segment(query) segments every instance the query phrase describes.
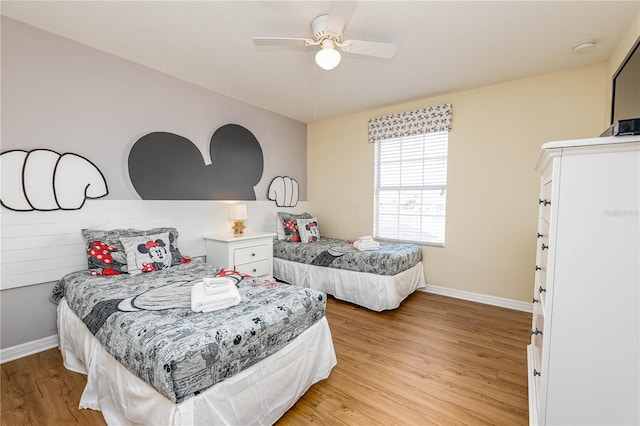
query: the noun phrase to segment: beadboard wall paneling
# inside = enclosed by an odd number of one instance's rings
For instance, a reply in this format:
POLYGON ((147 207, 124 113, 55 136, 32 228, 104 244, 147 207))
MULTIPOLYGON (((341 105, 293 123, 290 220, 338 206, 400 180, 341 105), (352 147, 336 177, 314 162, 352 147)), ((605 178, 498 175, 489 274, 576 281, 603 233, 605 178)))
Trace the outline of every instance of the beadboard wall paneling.
MULTIPOLYGON (((184 255, 195 257, 206 254, 202 235, 230 231, 232 223, 228 218, 228 206, 233 202, 219 201, 159 201, 137 200, 90 200, 82 209, 73 211, 31 212, 15 212, 3 208, 0 229, 0 240, 1 290, 55 281, 66 273, 87 268, 86 247, 80 232, 83 228, 109 229, 122 227, 149 228, 166 225, 176 227, 180 234, 178 246, 184 255)), ((248 201, 247 229, 275 232, 276 212, 283 210, 270 201, 248 201)), ((306 202, 299 202, 295 208, 285 210, 299 213, 306 209, 306 202)))

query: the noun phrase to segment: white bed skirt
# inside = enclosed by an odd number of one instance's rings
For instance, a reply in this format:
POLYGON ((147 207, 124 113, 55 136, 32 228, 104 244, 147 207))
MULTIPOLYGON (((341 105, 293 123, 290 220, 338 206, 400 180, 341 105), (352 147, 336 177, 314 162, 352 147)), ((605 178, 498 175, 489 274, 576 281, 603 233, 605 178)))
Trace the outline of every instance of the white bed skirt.
POLYGON ((417 289, 425 287, 425 282, 422 261, 411 268, 393 276, 387 276, 300 263, 277 258, 274 258, 274 277, 285 282, 326 292, 341 300, 348 301, 375 311, 389 310, 397 308, 403 300, 417 289))
POLYGON ((58 307, 59 346, 66 369, 87 375, 87 383, 78 407, 100 410, 109 425, 135 425, 139 424, 158 425, 270 425, 283 415, 313 384, 328 377, 336 363, 336 359, 329 326, 325 316, 285 347, 269 357, 197 395, 178 404, 173 403, 160 394, 148 384, 132 374, 105 350, 63 299, 58 307))

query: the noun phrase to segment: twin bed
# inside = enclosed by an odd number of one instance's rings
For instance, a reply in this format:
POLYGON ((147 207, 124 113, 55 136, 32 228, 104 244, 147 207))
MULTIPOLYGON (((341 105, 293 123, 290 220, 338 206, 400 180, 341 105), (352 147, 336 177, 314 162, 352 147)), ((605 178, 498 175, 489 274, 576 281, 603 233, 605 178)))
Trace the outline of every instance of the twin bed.
POLYGON ((273 424, 315 383, 328 377, 337 360, 326 316, 326 293, 376 311, 395 308, 409 294, 424 284, 419 247, 411 245, 383 245, 376 252, 361 252, 341 240, 317 239, 312 245, 274 240, 274 276, 295 285, 255 278, 182 257, 177 248, 178 231, 173 228, 160 228, 152 230, 83 231, 89 256, 89 269, 68 274, 57 283, 51 297, 58 305, 59 344, 65 367, 88 376, 79 407, 100 410, 108 424, 161 424, 166 425, 207 424, 273 424), (191 290, 195 283, 212 276, 225 276, 233 280, 241 296, 241 302, 235 306, 208 313, 191 311, 191 290), (170 258, 162 263, 140 263, 138 272, 132 257, 121 254, 137 248, 141 251, 166 248, 163 253, 170 258))
POLYGON ((280 240, 274 241, 274 277, 279 280, 328 293, 337 298, 376 311, 396 309, 405 298, 419 288, 425 287, 423 268, 421 260, 421 248, 413 244, 381 244, 379 249, 372 251, 360 251, 347 241, 329 238, 322 238, 309 244, 280 240))
POLYGON ((380 243, 376 250, 358 250, 350 241, 319 237, 318 221, 308 213, 296 214, 285 212, 277 212, 276 227, 278 238, 274 243, 274 278, 285 282, 325 292, 339 299, 376 311, 396 309, 404 299, 418 289, 425 287, 421 247, 415 244, 402 244, 380 243))
POLYGON ((58 282, 50 298, 58 304, 59 345, 66 368, 87 375, 87 384, 80 401, 80 407, 100 410, 108 424, 208 425, 213 424, 272 424, 294 404, 312 384, 328 377, 336 361, 330 330, 325 315, 326 295, 319 291, 265 280, 214 267, 197 260, 187 262, 176 249, 177 230, 173 229, 171 245, 166 251, 182 259, 178 262, 166 262, 172 265, 149 273, 131 273, 135 266, 118 255, 125 248, 115 240, 126 241, 132 235, 148 240, 147 247, 160 247, 157 230, 144 236, 145 231, 125 230, 85 232, 92 270, 69 273, 58 282), (191 288, 205 277, 223 276, 234 280, 242 301, 236 306, 208 313, 191 311, 191 288), (109 268, 96 267, 98 258, 108 264, 109 268))

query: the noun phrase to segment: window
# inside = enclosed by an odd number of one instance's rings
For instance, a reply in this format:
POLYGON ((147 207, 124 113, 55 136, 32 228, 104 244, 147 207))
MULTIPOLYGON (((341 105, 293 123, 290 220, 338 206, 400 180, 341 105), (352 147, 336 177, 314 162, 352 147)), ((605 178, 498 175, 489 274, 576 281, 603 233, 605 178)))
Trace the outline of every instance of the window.
POLYGON ((444 246, 445 230, 448 131, 435 132, 380 140, 375 142, 374 227, 375 238, 417 242, 428 245, 444 246))

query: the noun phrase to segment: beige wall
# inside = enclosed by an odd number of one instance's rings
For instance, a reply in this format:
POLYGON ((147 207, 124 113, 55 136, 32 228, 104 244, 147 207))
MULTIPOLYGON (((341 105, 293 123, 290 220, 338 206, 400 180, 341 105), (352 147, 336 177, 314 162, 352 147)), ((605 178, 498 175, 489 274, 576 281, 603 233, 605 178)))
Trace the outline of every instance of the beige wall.
POLYGON ((426 280, 428 284, 528 302, 532 298, 537 223, 538 175, 534 170, 543 143, 547 141, 598 136, 610 123, 611 78, 640 35, 640 12, 632 19, 609 61, 594 65, 440 96, 308 124, 307 137, 309 211, 318 217, 322 235, 350 239, 372 233, 373 213, 373 168, 374 146, 367 142, 367 123, 369 118, 443 103, 453 104, 453 128, 449 136, 449 160, 445 248, 423 247, 426 280))
POLYGON ((599 136, 608 123, 607 97, 609 89, 608 63, 604 62, 595 65, 459 92, 308 124, 308 210, 318 217, 321 233, 328 237, 351 238, 372 233, 373 175, 374 145, 367 143, 367 121, 372 117, 444 103, 453 105, 453 128, 449 135, 449 148, 446 239, 444 248, 423 247, 426 280, 428 284, 528 302, 532 298, 537 222, 538 176, 534 169, 542 144, 547 141, 599 136))

